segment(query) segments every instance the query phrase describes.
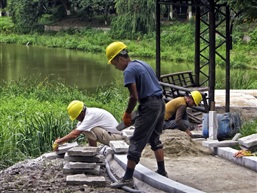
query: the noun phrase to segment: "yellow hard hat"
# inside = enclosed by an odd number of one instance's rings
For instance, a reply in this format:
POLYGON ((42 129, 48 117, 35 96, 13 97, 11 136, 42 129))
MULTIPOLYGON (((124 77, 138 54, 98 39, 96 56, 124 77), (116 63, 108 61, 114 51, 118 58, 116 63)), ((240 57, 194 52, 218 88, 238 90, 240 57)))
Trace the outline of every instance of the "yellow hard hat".
POLYGON ((192 91, 191 94, 192 97, 196 106, 198 106, 200 103, 202 99, 202 94, 198 91, 192 91))
POLYGON ((127 46, 122 42, 116 41, 118 42, 114 42, 108 45, 106 49, 106 56, 108 60, 108 64, 111 64, 111 62, 116 55, 120 53, 123 49, 127 48, 127 46))
POLYGON ((74 120, 78 117, 82 110, 83 110, 84 104, 82 101, 76 100, 74 100, 68 105, 67 110, 71 120, 73 121, 74 120))

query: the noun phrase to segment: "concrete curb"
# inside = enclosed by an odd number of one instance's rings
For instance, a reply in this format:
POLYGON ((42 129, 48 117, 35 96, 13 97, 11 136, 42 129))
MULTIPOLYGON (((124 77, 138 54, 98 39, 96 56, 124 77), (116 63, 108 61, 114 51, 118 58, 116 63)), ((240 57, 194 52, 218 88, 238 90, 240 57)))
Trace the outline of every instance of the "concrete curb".
POLYGON ((237 164, 248 168, 252 170, 257 171, 257 156, 246 156, 239 158, 235 158, 234 155, 238 150, 232 149, 234 148, 226 147, 218 147, 217 150, 217 155, 230 161, 237 164))
MULTIPOLYGON (((185 185, 172 180, 168 178, 162 176, 156 173, 140 164, 137 164, 136 169, 135 167, 134 177, 146 183, 155 188, 166 192, 173 193, 205 193, 201 191, 185 185)), ((127 155, 120 155, 114 154, 113 158, 124 170, 126 169, 127 161, 127 155)))

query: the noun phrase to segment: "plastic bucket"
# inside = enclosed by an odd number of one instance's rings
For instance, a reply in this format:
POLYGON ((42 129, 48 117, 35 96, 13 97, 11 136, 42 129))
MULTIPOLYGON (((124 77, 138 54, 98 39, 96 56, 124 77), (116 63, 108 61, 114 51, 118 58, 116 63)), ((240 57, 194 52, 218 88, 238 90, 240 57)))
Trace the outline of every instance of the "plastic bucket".
MULTIPOLYGON (((241 126, 241 122, 240 117, 238 113, 225 113, 223 114, 216 114, 218 125, 217 139, 220 140, 228 139, 233 137, 235 134, 239 132, 241 126)), ((204 115, 203 113, 202 124, 202 134, 204 138, 208 138, 209 136, 209 114, 205 113, 204 115)))

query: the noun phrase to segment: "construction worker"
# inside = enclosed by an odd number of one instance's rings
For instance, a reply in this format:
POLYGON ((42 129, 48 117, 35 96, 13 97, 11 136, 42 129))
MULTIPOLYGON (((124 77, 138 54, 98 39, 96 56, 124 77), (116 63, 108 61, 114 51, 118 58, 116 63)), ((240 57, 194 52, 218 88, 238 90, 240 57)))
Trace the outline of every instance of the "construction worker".
POLYGON ((107 111, 103 109, 97 108, 92 108, 86 107, 82 101, 74 100, 68 105, 67 109, 69 116, 72 121, 75 120, 79 121, 75 129, 65 136, 56 140, 53 144, 53 150, 56 151, 58 150, 58 145, 62 144, 76 138, 81 134, 84 134, 87 138, 89 146, 97 146, 97 141, 105 145, 109 145, 110 140, 122 140, 122 133, 115 128, 119 124, 112 114, 107 111))
POLYGON ((165 105, 165 119, 163 127, 163 129, 174 129, 176 128, 182 131, 185 131, 189 136, 193 136, 192 135, 190 130, 193 130, 194 126, 189 123, 188 118, 187 111, 187 107, 191 107, 199 105, 202 99, 202 94, 198 91, 192 91, 190 95, 191 96, 178 97, 171 100, 165 105))
POLYGON ((132 123, 131 113, 139 102, 139 105, 137 109, 138 113, 135 119, 134 125, 135 129, 133 134, 130 138, 130 143, 127 156, 127 165, 125 175, 119 180, 111 184, 111 187, 115 188, 119 188, 123 186, 133 186, 133 175, 135 167, 140 161, 141 154, 147 143, 149 143, 155 155, 158 169, 156 172, 164 176, 168 176, 164 165, 164 159, 163 146, 160 140, 160 135, 162 132, 163 120, 164 122, 165 105, 162 96, 162 89, 154 72, 150 66, 146 62, 138 60, 131 60, 128 54, 127 47, 123 42, 114 42, 106 47, 106 55, 108 60, 108 64, 112 64, 117 70, 123 71, 124 79, 124 86, 128 88, 129 94, 129 98, 127 106, 122 119, 124 123, 128 128, 132 123))

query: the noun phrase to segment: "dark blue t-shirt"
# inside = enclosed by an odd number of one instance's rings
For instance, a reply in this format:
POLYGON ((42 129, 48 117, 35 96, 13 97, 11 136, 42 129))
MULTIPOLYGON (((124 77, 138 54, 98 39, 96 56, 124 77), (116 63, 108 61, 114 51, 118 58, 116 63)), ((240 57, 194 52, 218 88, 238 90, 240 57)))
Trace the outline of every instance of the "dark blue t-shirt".
POLYGON ((124 86, 128 86, 128 84, 135 83, 137 88, 138 96, 139 100, 140 100, 146 97, 153 96, 160 96, 162 93, 162 89, 156 76, 153 70, 148 64, 143 61, 138 60, 134 60, 130 62, 129 63, 127 67, 123 72, 124 76, 124 86))

